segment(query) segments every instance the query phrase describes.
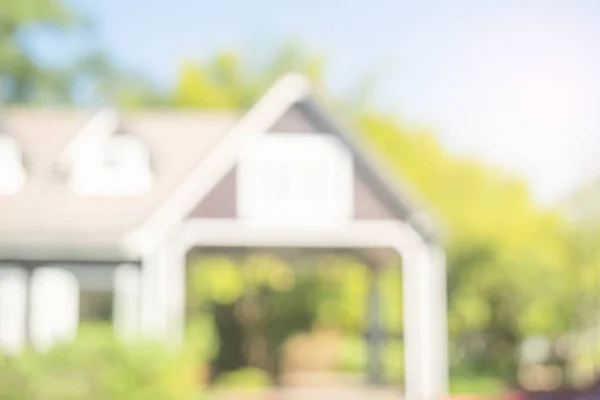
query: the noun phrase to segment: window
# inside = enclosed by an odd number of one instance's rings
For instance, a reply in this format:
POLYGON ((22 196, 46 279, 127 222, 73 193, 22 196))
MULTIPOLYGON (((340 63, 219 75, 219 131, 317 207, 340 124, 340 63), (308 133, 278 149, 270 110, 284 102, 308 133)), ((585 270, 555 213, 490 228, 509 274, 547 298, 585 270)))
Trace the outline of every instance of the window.
POLYGON ((106 141, 95 146, 84 147, 74 154, 74 160, 71 178, 74 191, 79 195, 90 196, 132 196, 144 194, 149 188, 152 182, 152 172, 150 166, 150 156, 148 150, 137 138, 126 135, 110 136, 106 141))
POLYGON ((238 215, 249 221, 270 224, 325 224, 350 218, 352 209, 352 186, 353 176, 351 155, 335 137, 327 135, 295 134, 271 134, 256 141, 249 143, 240 154, 238 176, 238 215))
POLYGON ((21 191, 25 185, 26 175, 22 160, 22 156, 21 151, 14 139, 6 135, 0 135, 0 195, 12 195, 21 191))

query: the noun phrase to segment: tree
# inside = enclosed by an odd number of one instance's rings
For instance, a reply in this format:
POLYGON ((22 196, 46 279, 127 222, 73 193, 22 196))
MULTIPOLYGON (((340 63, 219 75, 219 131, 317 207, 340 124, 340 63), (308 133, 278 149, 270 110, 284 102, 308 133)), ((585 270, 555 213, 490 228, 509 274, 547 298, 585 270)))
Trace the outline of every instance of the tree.
POLYGON ((94 27, 87 18, 74 12, 59 0, 0 0, 0 101, 15 103, 99 105, 113 104, 122 107, 156 106, 164 104, 165 96, 153 87, 139 72, 127 71, 117 67, 103 51, 97 49, 97 44, 87 36, 94 27), (74 56, 72 60, 65 60, 59 65, 50 65, 39 61, 32 49, 40 35, 55 35, 63 40, 73 37, 85 40, 87 44, 85 52, 74 56))
POLYGON ((271 59, 267 62, 265 67, 253 72, 249 70, 247 62, 233 52, 221 52, 211 59, 199 65, 186 61, 182 66, 178 82, 173 95, 173 101, 176 106, 183 107, 198 107, 222 109, 246 109, 282 74, 291 70, 297 70, 306 74, 317 83, 321 77, 321 59, 317 57, 308 57, 296 44, 288 44, 271 59))
POLYGON ((47 90, 64 90, 64 75, 58 70, 50 68, 44 68, 37 63, 27 45, 25 38, 30 38, 41 30, 47 33, 51 31, 62 32, 75 27, 80 20, 75 14, 71 12, 58 1, 50 0, 21 0, 17 1, 0 0, 0 75, 2 87, 2 100, 16 103, 30 102, 37 98, 39 94, 47 90))
POLYGON ((209 256, 200 254, 191 258, 190 266, 191 274, 189 296, 190 314, 194 319, 201 318, 208 312, 213 314, 215 327, 220 333, 221 345, 215 360, 215 374, 247 367, 261 368, 277 375, 277 351, 284 341, 295 331, 309 329, 316 317, 309 311, 315 308, 311 303, 310 289, 318 289, 318 282, 309 276, 303 275, 303 279, 295 274, 289 262, 273 254, 252 252, 248 254, 230 255, 221 254, 209 256))
MULTIPOLYGON (((296 42, 288 42, 275 52, 273 56, 258 63, 258 68, 252 68, 249 60, 232 51, 224 51, 207 60, 200 62, 184 62, 181 67, 177 84, 169 101, 176 107, 239 110, 247 109, 283 74, 293 71, 303 73, 318 87, 325 87, 325 80, 323 74, 324 58, 309 52, 296 42)), ((343 107, 354 110, 359 109, 369 101, 376 81, 373 76, 367 76, 337 101, 343 107)))
POLYGON ((531 334, 543 334, 556 337, 568 328, 572 311, 571 258, 566 227, 558 211, 538 210, 530 198, 525 185, 518 180, 470 160, 458 158, 444 152, 431 134, 408 132, 387 116, 368 113, 358 120, 367 139, 388 161, 398 176, 424 198, 445 224, 450 233, 448 239, 450 327, 452 336, 458 341, 463 334, 480 333, 487 343, 480 353, 486 355, 488 368, 506 361, 505 372, 516 371, 513 355, 521 339, 531 334))
POLYGON ((98 105, 104 106, 109 105, 124 109, 151 108, 169 105, 167 97, 157 89, 148 79, 138 72, 117 67, 102 50, 93 50, 78 58, 65 74, 70 78, 71 86, 85 86, 88 90, 84 96, 71 96, 70 101, 77 104, 98 105))
POLYGON ((182 351, 174 352, 166 351, 163 346, 152 343, 133 343, 125 344, 116 340, 109 326, 86 326, 73 342, 55 347, 47 352, 36 352, 26 353, 14 358, 8 357, 0 358, 0 399, 5 400, 19 399, 38 400, 143 400, 147 399, 166 400, 177 400, 198 398, 198 385, 194 355, 182 351))

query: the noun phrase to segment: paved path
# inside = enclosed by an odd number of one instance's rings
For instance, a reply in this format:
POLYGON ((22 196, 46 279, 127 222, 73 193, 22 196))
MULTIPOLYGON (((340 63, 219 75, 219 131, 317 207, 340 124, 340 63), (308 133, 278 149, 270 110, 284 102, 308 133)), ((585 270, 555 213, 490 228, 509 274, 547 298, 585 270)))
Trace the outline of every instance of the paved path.
POLYGON ((346 386, 326 386, 328 387, 292 388, 279 388, 261 393, 236 393, 232 392, 226 393, 216 393, 211 397, 215 400, 315 400, 398 400, 402 398, 400 390, 383 388, 382 389, 346 386))

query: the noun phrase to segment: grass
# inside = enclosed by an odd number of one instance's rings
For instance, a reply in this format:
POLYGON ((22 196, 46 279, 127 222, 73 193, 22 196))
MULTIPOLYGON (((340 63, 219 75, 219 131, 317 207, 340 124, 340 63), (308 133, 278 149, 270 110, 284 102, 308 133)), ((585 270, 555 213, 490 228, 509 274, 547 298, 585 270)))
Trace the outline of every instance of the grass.
POLYGON ((504 385, 503 381, 495 377, 487 376, 453 376, 450 380, 450 394, 466 394, 471 395, 494 396, 501 394, 504 389, 504 385))

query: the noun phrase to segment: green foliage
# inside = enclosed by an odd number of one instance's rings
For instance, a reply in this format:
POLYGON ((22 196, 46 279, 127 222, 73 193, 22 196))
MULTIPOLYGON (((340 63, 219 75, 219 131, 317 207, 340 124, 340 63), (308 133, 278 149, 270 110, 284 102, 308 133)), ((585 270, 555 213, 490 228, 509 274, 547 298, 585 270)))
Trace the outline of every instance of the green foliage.
MULTIPOLYGON (((310 52, 296 42, 287 42, 269 57, 253 64, 250 58, 244 58, 239 52, 223 51, 208 59, 198 62, 187 61, 182 64, 176 86, 168 101, 177 107, 228 110, 245 110, 257 101, 274 82, 284 74, 290 72, 299 72, 307 76, 316 87, 324 87, 325 83, 323 68, 325 59, 321 56, 310 52)), ((346 95, 340 100, 340 104, 351 110, 361 109, 370 100, 375 80, 372 75, 367 77, 348 90, 346 95)))
POLYGON ((66 72, 67 79, 65 83, 66 87, 74 89, 70 86, 85 86, 86 92, 83 96, 76 97, 71 94, 67 101, 96 106, 109 104, 117 106, 123 109, 128 109, 144 107, 149 108, 167 105, 165 96, 161 93, 139 72, 118 67, 101 51, 93 50, 79 58, 66 72))
POLYGON ((505 390, 505 386, 501 380, 495 377, 491 377, 476 375, 472 376, 464 377, 454 377, 450 379, 449 390, 451 394, 493 396, 501 395, 505 390))
POLYGON ((339 367, 341 371, 356 373, 366 370, 367 362, 366 356, 367 354, 367 344, 363 337, 355 334, 356 335, 347 335, 343 337, 342 336, 341 345, 340 363, 339 367))
POLYGON ((511 350, 524 336, 540 332, 554 337, 568 329, 572 312, 572 261, 565 225, 557 211, 536 209, 524 185, 516 179, 491 168, 445 153, 431 134, 405 130, 388 116, 366 113, 356 118, 364 136, 385 159, 397 176, 424 199, 444 223, 448 233, 448 258, 449 322, 452 337, 456 339, 469 332, 484 332, 489 342, 488 352, 490 359, 510 358, 511 350))
POLYGON ((247 108, 261 96, 275 80, 284 73, 291 71, 303 72, 317 83, 321 78, 321 61, 319 57, 308 56, 299 46, 291 43, 281 49, 272 59, 267 61, 265 68, 253 72, 248 69, 246 60, 242 60, 238 54, 225 51, 206 61, 200 66, 194 63, 188 62, 183 63, 173 98, 174 105, 181 107, 195 107, 232 110, 247 108))
POLYGON ((317 309, 318 321, 321 325, 335 327, 348 331, 362 331, 365 327, 366 319, 367 295, 370 273, 368 268, 353 257, 335 256, 327 256, 316 260, 318 272, 323 280, 323 285, 327 288, 322 297, 317 309))
POLYGON ((49 29, 62 30, 72 27, 77 18, 59 2, 52 0, 0 0, 0 83, 2 87, 2 99, 17 102, 31 101, 37 92, 60 81, 59 73, 49 68, 44 68, 38 64, 31 54, 23 38, 32 35, 37 29, 45 28, 47 33, 49 29))
POLYGON ((207 313, 199 313, 187 322, 186 333, 186 346, 185 350, 195 357, 198 362, 207 362, 213 360, 217 353, 221 344, 215 325, 214 319, 214 315, 207 313))
POLYGON ((201 257, 194 260, 190 263, 191 274, 190 279, 191 291, 196 301, 200 301, 207 300, 225 304, 232 303, 241 296, 245 287, 245 283, 239 270, 233 259, 227 256, 217 256, 213 257, 201 257))
POLYGON ((191 280, 191 289, 196 301, 212 301, 224 304, 230 304, 236 301, 245 293, 259 291, 262 287, 277 291, 287 290, 293 286, 294 276, 291 266, 271 254, 255 253, 249 256, 239 259, 224 255, 209 256, 195 258, 189 266, 192 271, 191 280))
POLYGON ((197 384, 195 375, 196 361, 187 354, 166 352, 163 347, 148 343, 122 344, 116 341, 109 329, 85 329, 73 343, 61 345, 45 353, 29 353, 16 358, 5 358, 0 364, 0 399, 57 400, 184 400, 191 399, 197 392, 197 384))
POLYGON ((64 1, 56 0, 0 0, 0 100, 11 103, 44 104, 74 104, 96 105, 109 103, 124 107, 156 106, 165 104, 165 96, 158 91, 139 74, 119 68, 101 51, 97 50, 98 44, 90 40, 89 32, 91 27, 87 19, 71 10, 64 1), (51 65, 40 62, 32 51, 38 38, 51 35, 59 40, 73 38, 87 43, 85 52, 51 65))
POLYGON ((380 282, 381 304, 383 304, 382 311, 382 323, 385 330, 391 334, 399 334, 403 332, 403 285, 401 268, 398 264, 386 267, 380 273, 380 282))
MULTIPOLYGON (((288 263, 273 255, 252 252, 242 256, 208 255, 193 257, 190 263, 191 304, 205 303, 205 307, 198 308, 191 321, 212 321, 209 304, 234 304, 234 316, 244 328, 246 348, 252 347, 257 330, 266 338, 268 358, 280 357, 281 346, 297 332, 305 332, 317 327, 345 331, 346 335, 343 341, 340 368, 345 371, 360 372, 365 370, 366 343, 363 337, 366 319, 366 301, 371 271, 354 257, 338 254, 301 256, 288 263), (253 304, 255 308, 249 313, 248 304, 253 304)), ((380 283, 382 299, 385 305, 383 319, 387 332, 397 334, 402 333, 402 286, 401 271, 397 265, 381 270, 380 283)), ((400 382, 403 372, 403 350, 400 341, 390 339, 386 343, 384 351, 384 364, 387 377, 390 382, 400 382)), ((230 349, 236 345, 231 340, 241 340, 236 336, 224 335, 220 345, 230 349)), ((258 367, 250 361, 251 366, 258 367)))
POLYGON ((383 344, 382 353, 382 359, 384 375, 385 378, 388 383, 392 383, 403 384, 404 372, 404 346, 402 342, 398 340, 388 340, 383 344))
POLYGON ((219 389, 253 390, 265 389, 271 387, 273 383, 268 373, 262 370, 255 368, 245 368, 223 374, 215 381, 214 388, 219 389))
POLYGON ((314 321, 315 299, 313 292, 318 289, 318 282, 306 275, 296 276, 291 265, 273 254, 256 252, 241 256, 201 255, 190 259, 189 299, 191 323, 196 324, 200 321, 210 321, 204 323, 205 327, 210 325, 216 336, 220 335, 219 351, 211 353, 210 358, 216 363, 217 373, 242 365, 265 368, 273 371, 276 367, 280 347, 293 332, 310 329, 314 321), (220 324, 212 317, 213 313, 219 318, 220 324))
MULTIPOLYGON (((367 367, 367 353, 368 355, 367 343, 362 335, 347 335, 342 338, 339 369, 344 372, 351 373, 360 373, 365 371, 367 367)), ((382 361, 385 381, 389 384, 402 384, 404 375, 404 351, 403 344, 400 340, 392 339, 388 339, 383 343, 382 350, 382 361)))

